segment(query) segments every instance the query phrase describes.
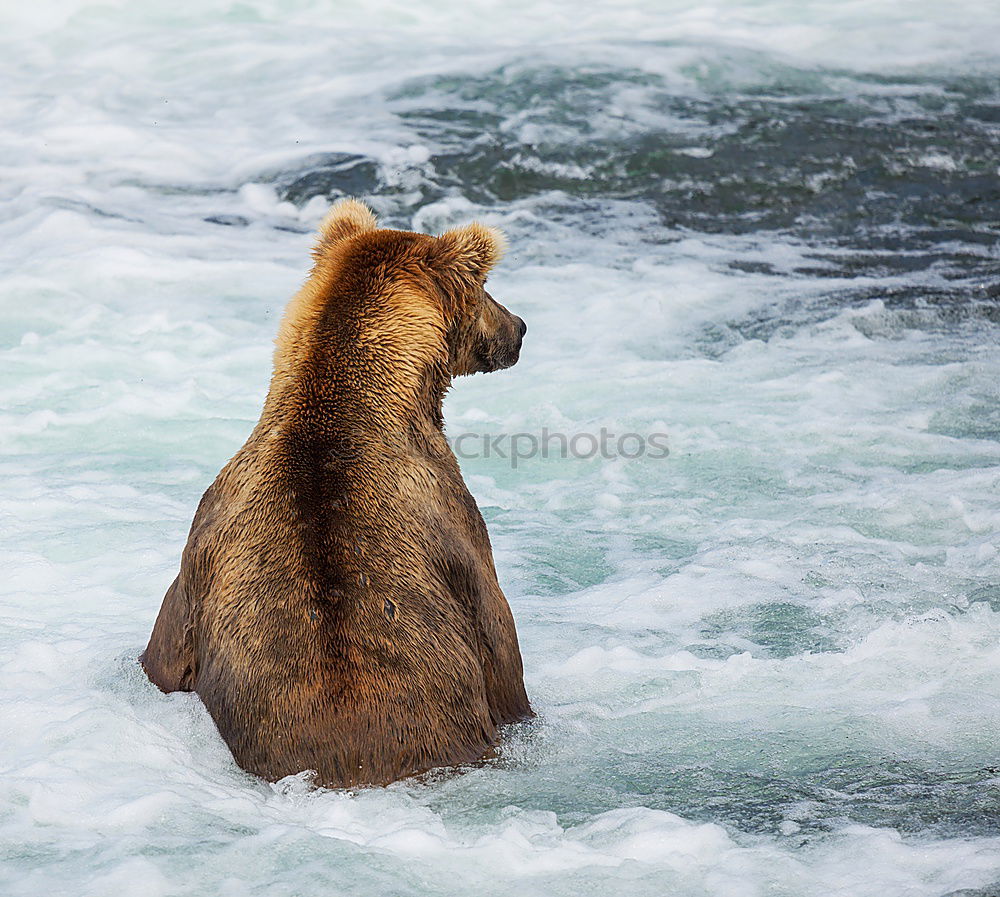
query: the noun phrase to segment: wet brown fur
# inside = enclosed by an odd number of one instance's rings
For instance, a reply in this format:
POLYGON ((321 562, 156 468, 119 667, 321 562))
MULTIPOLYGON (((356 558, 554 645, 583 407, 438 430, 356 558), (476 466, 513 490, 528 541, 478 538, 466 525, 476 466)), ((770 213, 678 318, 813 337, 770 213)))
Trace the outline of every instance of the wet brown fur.
POLYGON ((385 783, 435 767, 476 761, 497 742, 497 726, 530 716, 513 618, 497 581, 486 527, 442 432, 441 402, 453 376, 505 367, 517 361, 524 323, 490 298, 482 283, 503 250, 499 233, 475 224, 437 237, 378 228, 371 210, 352 200, 336 205, 322 225, 311 276, 287 307, 276 342, 273 378, 260 420, 247 441, 204 494, 194 519, 178 576, 167 592, 142 661, 150 679, 164 691, 197 691, 241 767, 271 780, 304 770, 317 770, 319 783, 335 786, 385 783))

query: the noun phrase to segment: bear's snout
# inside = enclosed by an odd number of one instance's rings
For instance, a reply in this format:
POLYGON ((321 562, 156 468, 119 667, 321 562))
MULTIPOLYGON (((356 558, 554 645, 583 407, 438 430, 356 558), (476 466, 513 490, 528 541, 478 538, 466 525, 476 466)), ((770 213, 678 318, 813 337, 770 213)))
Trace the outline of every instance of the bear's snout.
POLYGON ((510 321, 507 340, 502 341, 507 344, 502 348, 496 365, 498 369, 508 368, 516 364, 519 359, 524 337, 527 331, 527 326, 524 320, 518 316, 508 312, 510 321))
POLYGON ((479 357, 482 365, 479 369, 486 372, 506 369, 516 364, 519 359, 523 339, 527 331, 527 325, 521 317, 511 312, 488 293, 484 291, 487 301, 481 325, 484 329, 479 357))

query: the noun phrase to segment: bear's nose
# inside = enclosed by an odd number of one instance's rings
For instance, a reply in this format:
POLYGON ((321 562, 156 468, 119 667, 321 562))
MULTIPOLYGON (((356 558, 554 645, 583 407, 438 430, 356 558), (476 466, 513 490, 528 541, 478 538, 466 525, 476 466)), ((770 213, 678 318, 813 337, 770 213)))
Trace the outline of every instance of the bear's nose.
POLYGON ((524 320, 518 317, 521 338, 523 339, 527 331, 527 326, 524 320))

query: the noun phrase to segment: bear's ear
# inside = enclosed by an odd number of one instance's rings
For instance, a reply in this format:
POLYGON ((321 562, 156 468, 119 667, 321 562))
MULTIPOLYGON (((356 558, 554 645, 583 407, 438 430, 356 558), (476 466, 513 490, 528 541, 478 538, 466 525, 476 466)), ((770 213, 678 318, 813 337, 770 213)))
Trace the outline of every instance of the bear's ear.
POLYGON ((318 252, 356 234, 371 231, 377 229, 377 221, 373 212, 364 204, 357 200, 348 198, 341 200, 334 204, 321 223, 319 230, 320 239, 317 248, 318 252))
POLYGON ((471 285, 481 285, 489 272, 502 257, 506 244, 505 237, 499 229, 475 222, 469 225, 451 230, 436 238, 428 253, 428 262, 437 272, 455 277, 471 285))

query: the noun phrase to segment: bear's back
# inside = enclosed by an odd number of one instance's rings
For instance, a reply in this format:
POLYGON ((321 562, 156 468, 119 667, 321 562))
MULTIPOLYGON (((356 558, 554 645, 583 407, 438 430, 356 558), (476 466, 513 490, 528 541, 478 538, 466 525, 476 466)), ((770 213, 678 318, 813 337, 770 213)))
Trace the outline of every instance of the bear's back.
MULTIPOLYGON (((495 740, 495 726, 525 714, 516 697, 491 702, 488 692, 503 677, 496 671, 514 624, 495 617, 507 605, 494 581, 481 575, 485 526, 460 477, 456 484, 446 465, 436 470, 398 455, 391 469, 370 470, 353 459, 338 477, 327 464, 318 484, 299 457, 274 448, 267 452, 248 444, 221 473, 199 508, 182 566, 182 578, 192 595, 199 595, 196 674, 193 683, 241 766, 271 779, 306 768, 317 769, 326 782, 389 781, 422 768, 468 762, 482 755, 495 740), (375 492, 365 488, 372 479, 380 485, 375 492)), ((519 656, 516 668, 507 657, 508 678, 520 681, 519 656)))

